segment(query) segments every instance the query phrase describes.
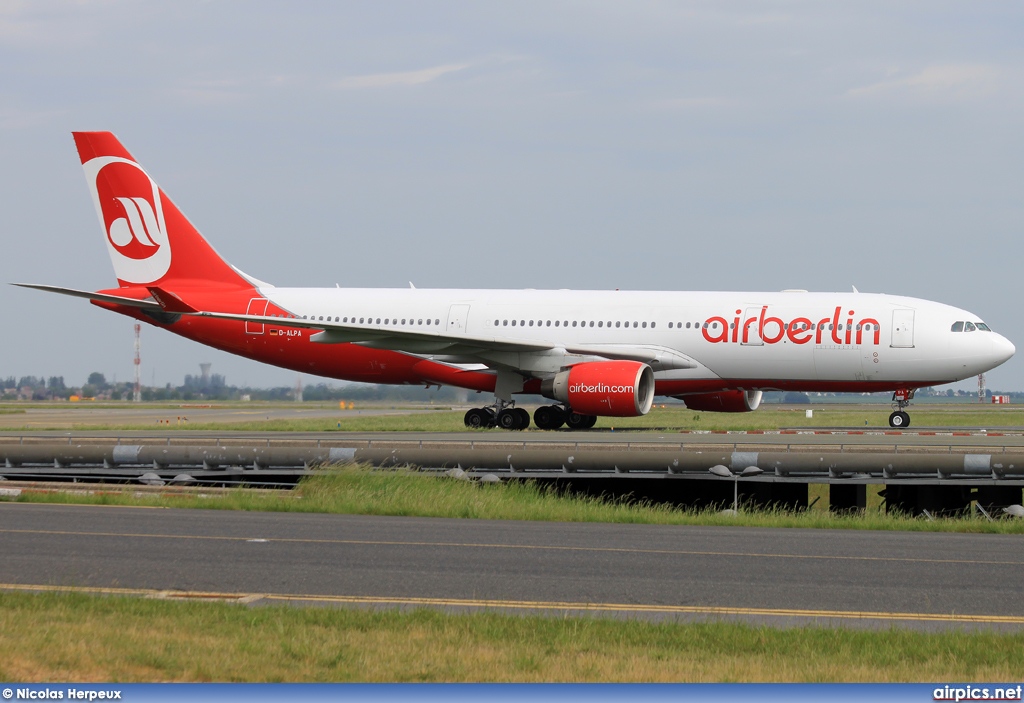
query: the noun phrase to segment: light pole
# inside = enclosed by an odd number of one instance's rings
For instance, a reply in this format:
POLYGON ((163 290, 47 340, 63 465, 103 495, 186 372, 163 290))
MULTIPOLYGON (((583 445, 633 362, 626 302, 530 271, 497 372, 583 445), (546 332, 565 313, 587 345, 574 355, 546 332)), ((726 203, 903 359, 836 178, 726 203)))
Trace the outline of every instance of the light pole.
POLYGON ((763 470, 755 466, 748 466, 738 473, 734 472, 724 465, 716 465, 709 468, 709 472, 717 476, 724 478, 732 479, 734 483, 734 501, 732 510, 734 514, 738 514, 738 482, 740 478, 754 476, 763 473, 763 470))

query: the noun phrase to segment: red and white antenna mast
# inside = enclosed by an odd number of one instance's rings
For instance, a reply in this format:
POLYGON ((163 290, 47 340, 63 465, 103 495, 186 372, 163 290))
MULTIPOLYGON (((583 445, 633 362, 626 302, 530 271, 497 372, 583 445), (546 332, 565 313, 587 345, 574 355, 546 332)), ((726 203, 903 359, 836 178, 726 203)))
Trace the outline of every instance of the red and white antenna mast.
POLYGON ((136 403, 141 402, 142 397, 141 390, 141 346, 140 339, 141 325, 135 322, 134 329, 134 390, 133 399, 136 403))

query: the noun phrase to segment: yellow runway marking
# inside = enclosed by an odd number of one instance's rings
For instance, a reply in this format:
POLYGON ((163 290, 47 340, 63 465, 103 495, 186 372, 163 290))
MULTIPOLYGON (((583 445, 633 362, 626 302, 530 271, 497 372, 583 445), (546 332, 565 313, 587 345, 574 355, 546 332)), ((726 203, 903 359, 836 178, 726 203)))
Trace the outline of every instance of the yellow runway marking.
POLYGON ((475 599, 361 596, 184 591, 101 587, 76 587, 24 584, 0 584, 0 591, 28 592, 77 593, 100 595, 128 596, 175 600, 201 600, 252 603, 258 601, 302 602, 344 605, 399 606, 550 611, 570 611, 680 615, 791 617, 826 619, 901 621, 1024 625, 1024 616, 979 615, 950 613, 923 613, 752 608, 719 606, 676 606, 672 605, 475 599))
POLYGON ((147 533, 90 532, 76 531, 14 529, 0 529, 0 534, 28 534, 62 536, 113 537, 140 539, 168 539, 243 542, 259 537, 269 543, 368 546, 428 547, 553 551, 591 553, 651 554, 674 556, 765 558, 774 559, 814 559, 818 560, 929 564, 976 565, 1024 566, 1024 561, 943 559, 900 557, 851 556, 740 552, 636 548, 592 547, 488 543, 326 539, 308 538, 277 538, 254 535, 235 537, 230 536, 147 533))

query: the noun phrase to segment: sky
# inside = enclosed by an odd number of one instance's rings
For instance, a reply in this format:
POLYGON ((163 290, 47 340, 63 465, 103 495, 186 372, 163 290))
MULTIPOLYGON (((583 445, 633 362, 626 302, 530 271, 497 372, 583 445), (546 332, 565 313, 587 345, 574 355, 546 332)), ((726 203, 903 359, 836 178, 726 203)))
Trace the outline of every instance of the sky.
MULTIPOLYGON (((555 288, 686 290, 858 290, 916 296, 969 309, 1024 350, 1021 262, 1024 258, 1024 4, 994 2, 700 2, 544 0, 540 2, 247 2, 228 0, 126 1, 0 0, 0 230, 2 282, 46 283, 95 290, 116 284, 70 131, 112 130, 226 260, 253 276, 280 286, 555 288)), ((95 370, 122 381, 133 377, 133 322, 78 300, 2 285, 0 289, 0 376, 63 375, 70 386, 95 370)), ((207 361, 233 385, 294 385, 296 373, 238 359, 145 325, 142 333, 143 383, 179 384, 207 361)), ((1024 390, 1024 353, 987 375, 989 389, 1024 390)))

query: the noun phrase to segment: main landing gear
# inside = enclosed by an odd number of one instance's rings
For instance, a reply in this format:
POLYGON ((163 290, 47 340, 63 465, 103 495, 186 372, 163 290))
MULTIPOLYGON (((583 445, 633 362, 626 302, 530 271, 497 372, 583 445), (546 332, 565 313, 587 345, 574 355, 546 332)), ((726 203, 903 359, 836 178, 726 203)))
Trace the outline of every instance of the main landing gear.
POLYGON ((483 428, 498 427, 509 430, 519 430, 526 429, 530 423, 530 416, 526 410, 509 406, 499 409, 493 406, 469 409, 464 417, 464 422, 467 427, 474 428, 483 428))
POLYGON ((597 420, 597 416, 580 414, 562 406, 552 405, 539 407, 534 413, 534 422, 539 429, 552 430, 560 428, 564 425, 572 429, 588 429, 593 427, 597 420))
MULTIPOLYGON (((483 428, 498 427, 508 430, 524 430, 530 426, 530 415, 526 410, 515 407, 512 396, 523 391, 525 380, 519 373, 502 368, 498 368, 495 386, 495 401, 493 405, 471 409, 465 413, 464 422, 468 428, 483 428)), ((538 428, 549 430, 557 429, 565 425, 572 429, 585 429, 593 427, 598 417, 574 412, 568 407, 563 405, 540 406, 535 412, 533 419, 538 428)))
POLYGON ((889 423, 891 427, 903 429, 910 426, 910 415, 902 409, 908 406, 913 398, 915 393, 915 389, 900 389, 894 392, 892 400, 893 411, 889 417, 889 423))
MULTIPOLYGON (((471 409, 465 414, 464 423, 469 428, 485 428, 498 427, 508 430, 523 430, 530 426, 530 415, 526 410, 509 405, 502 407, 492 406, 471 409)), ((597 420, 596 416, 577 413, 560 405, 540 406, 534 413, 533 422, 539 429, 554 430, 564 426, 574 429, 588 429, 593 427, 597 420)))

